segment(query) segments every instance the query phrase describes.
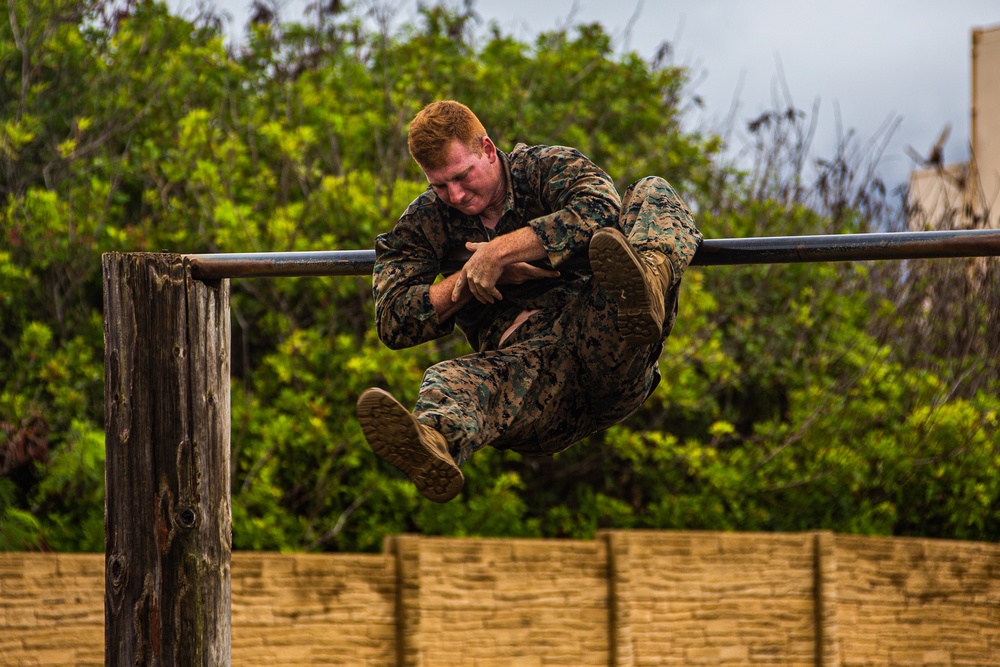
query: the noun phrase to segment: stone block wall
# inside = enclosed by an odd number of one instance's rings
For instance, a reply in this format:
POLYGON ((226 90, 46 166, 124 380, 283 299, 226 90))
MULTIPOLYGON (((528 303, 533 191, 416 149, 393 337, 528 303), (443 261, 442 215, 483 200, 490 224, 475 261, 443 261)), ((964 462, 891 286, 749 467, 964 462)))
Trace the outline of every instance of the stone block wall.
MULTIPOLYGON (((432 538, 406 535, 387 538, 383 554, 286 555, 236 552, 232 560, 232 661, 234 665, 314 665, 435 667, 439 665, 557 667, 682 665, 819 666, 1000 665, 1000 544, 843 536, 826 533, 776 534, 610 531, 591 541, 432 538)), ((104 555, 0 553, 0 665, 103 665, 104 555)))
POLYGON ((384 555, 357 554, 317 555, 289 555, 236 552, 232 561, 232 664, 257 666, 330 665, 386 666, 396 664, 395 590, 396 578, 392 560, 384 555))
POLYGON ((780 665, 788 667, 816 664, 818 634, 816 624, 816 536, 810 535, 632 532, 608 534, 614 554, 612 579, 616 595, 618 665, 780 665))
POLYGON ((0 553, 0 666, 68 665, 104 665, 104 555, 0 553))
POLYGON ((391 539, 389 546, 395 553, 400 582, 401 651, 397 665, 408 667, 459 665, 471 667, 544 667, 568 665, 579 667, 608 665, 608 600, 607 567, 604 541, 510 540, 455 540, 404 536, 391 539))
POLYGON ((836 540, 836 556, 840 575, 837 586, 837 618, 845 666, 890 665, 1000 665, 1000 545, 949 541, 878 539, 838 536, 836 540))

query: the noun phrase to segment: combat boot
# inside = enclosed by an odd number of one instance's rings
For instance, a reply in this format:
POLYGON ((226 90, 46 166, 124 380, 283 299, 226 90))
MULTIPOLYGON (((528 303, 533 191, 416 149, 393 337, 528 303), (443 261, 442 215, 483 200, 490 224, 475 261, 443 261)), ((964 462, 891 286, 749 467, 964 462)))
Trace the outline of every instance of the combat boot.
POLYGON ((374 452, 381 458, 404 472, 415 485, 422 495, 435 502, 444 503, 455 497, 464 487, 464 476, 450 454, 444 436, 432 428, 421 423, 401 404, 387 392, 381 389, 373 388, 362 392, 357 404, 358 419, 366 439, 374 452))
POLYGON ((626 341, 642 344, 658 343, 662 338, 662 329, 665 316, 665 301, 673 282, 673 270, 665 255, 658 252, 637 252, 620 231, 614 228, 601 228, 593 235, 589 248, 589 257, 592 270, 596 280, 609 294, 618 297, 618 326, 626 341))

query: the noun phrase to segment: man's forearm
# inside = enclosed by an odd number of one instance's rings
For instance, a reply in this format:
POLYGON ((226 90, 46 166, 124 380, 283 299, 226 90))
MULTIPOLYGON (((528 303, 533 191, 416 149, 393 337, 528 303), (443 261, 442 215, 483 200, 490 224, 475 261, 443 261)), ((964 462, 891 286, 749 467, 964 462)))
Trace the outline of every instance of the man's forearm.
POLYGON ((513 232, 496 237, 484 245, 489 246, 487 250, 495 251, 500 262, 504 266, 519 262, 524 262, 544 259, 547 255, 546 251, 535 231, 529 227, 524 227, 513 232))
POLYGON ((499 236, 486 243, 467 243, 468 249, 473 250, 473 254, 458 274, 452 299, 469 291, 479 302, 490 303, 503 298, 496 286, 505 270, 512 265, 539 259, 546 257, 546 250, 539 238, 529 226, 510 233, 499 236))
MULTIPOLYGON (((495 288, 496 282, 507 268, 519 263, 546 258, 546 250, 531 228, 523 228, 516 231, 499 236, 488 242, 472 244, 473 254, 462 269, 430 287, 429 294, 431 302, 440 320, 446 320, 474 297, 473 291, 469 283, 481 276, 488 289, 495 288)), ((538 270, 536 275, 524 275, 528 279, 536 277, 549 277, 555 272, 538 270)))
POLYGON ((429 297, 440 321, 446 320, 454 315, 458 310, 472 299, 472 294, 465 289, 458 300, 453 300, 453 290, 461 272, 458 272, 432 285, 429 289, 429 297))

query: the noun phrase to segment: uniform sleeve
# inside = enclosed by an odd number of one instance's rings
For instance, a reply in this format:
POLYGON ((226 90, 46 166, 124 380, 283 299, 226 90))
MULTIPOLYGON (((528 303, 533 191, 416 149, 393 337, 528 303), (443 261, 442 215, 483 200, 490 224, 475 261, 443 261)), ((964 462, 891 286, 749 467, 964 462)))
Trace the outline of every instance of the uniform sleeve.
POLYGON ((554 146, 541 149, 533 180, 538 179, 538 187, 542 199, 547 202, 553 212, 528 221, 546 250, 550 263, 554 267, 587 246, 594 232, 601 227, 616 226, 621 206, 620 197, 610 176, 578 151, 570 148, 554 146))
POLYGON ((430 300, 429 290, 440 272, 442 255, 425 232, 419 210, 411 205, 392 231, 378 236, 375 243, 376 259, 373 275, 373 291, 376 309, 376 327, 380 340, 391 349, 410 347, 451 333, 455 325, 454 317, 441 322, 430 300))

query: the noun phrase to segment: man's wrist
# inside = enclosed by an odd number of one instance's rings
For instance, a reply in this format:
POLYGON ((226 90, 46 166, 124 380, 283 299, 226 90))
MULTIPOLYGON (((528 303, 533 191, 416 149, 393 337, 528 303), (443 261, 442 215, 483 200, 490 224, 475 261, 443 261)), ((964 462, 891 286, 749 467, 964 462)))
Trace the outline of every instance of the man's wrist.
POLYGON ((440 320, 445 320, 449 318, 463 306, 471 300, 472 296, 468 289, 463 290, 458 300, 453 300, 454 287, 461 272, 461 270, 430 286, 429 291, 429 298, 440 320))

